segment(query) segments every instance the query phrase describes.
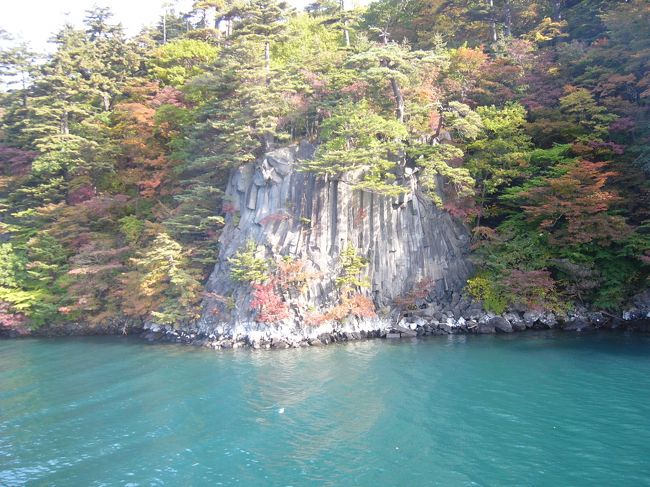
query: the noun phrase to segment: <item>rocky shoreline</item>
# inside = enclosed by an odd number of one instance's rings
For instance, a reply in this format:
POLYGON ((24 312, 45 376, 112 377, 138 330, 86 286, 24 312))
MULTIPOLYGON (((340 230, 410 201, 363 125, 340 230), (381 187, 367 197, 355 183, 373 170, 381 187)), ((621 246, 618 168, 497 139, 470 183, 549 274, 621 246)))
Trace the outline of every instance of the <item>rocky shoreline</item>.
POLYGON ((277 349, 302 348, 327 345, 335 343, 378 338, 391 340, 409 338, 413 339, 431 336, 483 334, 516 333, 531 330, 556 330, 570 332, 587 332, 600 330, 650 332, 650 319, 646 319, 615 322, 611 320, 595 323, 579 321, 549 326, 539 321, 533 323, 522 321, 514 326, 502 317, 495 317, 485 323, 450 326, 446 323, 432 324, 409 323, 409 327, 395 325, 388 329, 362 330, 357 332, 337 331, 323 333, 312 338, 256 339, 245 338, 236 340, 231 337, 206 336, 196 332, 161 328, 156 331, 146 330, 140 336, 150 342, 180 343, 220 350, 244 348, 257 350, 262 349, 277 349))
POLYGON ((449 303, 444 306, 422 301, 416 309, 403 312, 400 318, 368 320, 349 319, 346 323, 336 324, 325 330, 319 328, 305 329, 292 333, 267 325, 261 329, 238 334, 232 330, 222 335, 212 333, 207 335, 192 327, 181 330, 153 324, 146 324, 142 337, 149 341, 185 343, 216 349, 250 348, 255 349, 279 349, 321 346, 333 343, 374 338, 396 339, 446 335, 515 333, 530 330, 558 330, 570 332, 585 332, 603 330, 650 332, 650 302, 647 295, 637 299, 618 316, 602 311, 590 311, 583 307, 577 306, 568 313, 523 309, 511 309, 500 315, 484 311, 480 304, 455 294, 449 303))
POLYGON ((570 332, 585 332, 603 330, 650 332, 650 291, 636 296, 624 311, 614 314, 603 311, 591 311, 578 305, 566 313, 520 308, 511 308, 499 315, 484 311, 481 305, 455 292, 442 304, 420 300, 413 309, 393 312, 389 317, 361 320, 351 317, 343 323, 332 323, 316 327, 276 325, 262 325, 255 323, 242 323, 237 326, 226 326, 222 329, 202 331, 197 325, 186 325, 176 328, 172 326, 134 320, 114 320, 101 325, 92 326, 81 323, 71 323, 55 326, 43 327, 28 333, 0 329, 0 337, 11 338, 22 336, 43 337, 68 336, 135 335, 149 342, 180 343, 220 350, 243 348, 258 349, 282 349, 321 346, 333 343, 376 338, 382 338, 390 340, 444 335, 517 333, 529 330, 558 330, 570 332))

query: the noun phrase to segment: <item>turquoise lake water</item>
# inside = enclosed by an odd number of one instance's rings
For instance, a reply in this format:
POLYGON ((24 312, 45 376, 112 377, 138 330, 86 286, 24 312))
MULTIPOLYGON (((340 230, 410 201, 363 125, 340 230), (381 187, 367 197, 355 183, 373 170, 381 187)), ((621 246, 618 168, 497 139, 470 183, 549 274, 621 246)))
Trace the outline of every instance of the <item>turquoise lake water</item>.
POLYGON ((581 486, 650 486, 650 337, 641 335, 583 335, 534 333, 514 336, 457 336, 398 342, 378 340, 335 345, 317 349, 215 352, 186 346, 150 345, 136 339, 100 338, 0 341, 0 485, 94 486, 177 485, 297 486, 307 485, 358 486, 493 486, 498 485, 581 486))

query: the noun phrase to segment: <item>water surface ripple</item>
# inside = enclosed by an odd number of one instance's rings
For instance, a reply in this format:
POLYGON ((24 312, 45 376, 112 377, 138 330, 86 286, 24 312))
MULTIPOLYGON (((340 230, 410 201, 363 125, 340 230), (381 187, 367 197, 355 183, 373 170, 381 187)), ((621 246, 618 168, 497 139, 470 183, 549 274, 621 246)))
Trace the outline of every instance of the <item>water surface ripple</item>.
POLYGON ((562 486, 650 486, 650 337, 641 335, 581 335, 533 333, 515 336, 462 336, 395 343, 377 340, 301 350, 213 352, 184 346, 148 345, 136 339, 106 338, 0 341, 0 485, 135 486, 139 485, 336 486, 472 486, 517 485, 562 486))

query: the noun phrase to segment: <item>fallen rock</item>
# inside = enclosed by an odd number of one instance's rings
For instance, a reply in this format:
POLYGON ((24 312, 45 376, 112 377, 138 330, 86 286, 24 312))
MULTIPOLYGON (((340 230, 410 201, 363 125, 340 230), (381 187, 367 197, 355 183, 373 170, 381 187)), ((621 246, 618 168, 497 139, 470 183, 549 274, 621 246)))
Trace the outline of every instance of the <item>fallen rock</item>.
POLYGON ((401 335, 405 336, 409 336, 413 337, 417 336, 417 332, 413 329, 407 328, 401 325, 402 324, 398 324, 393 326, 393 332, 399 332, 401 335))
POLYGON ((479 323, 478 326, 478 333, 483 334, 493 334, 497 331, 496 330, 495 326, 490 322, 486 322, 488 323, 479 323))
POLYGON ((504 318, 500 316, 496 316, 488 322, 488 326, 493 326, 497 332, 506 333, 512 333, 513 329, 512 325, 504 318))
POLYGON ((542 316, 542 312, 531 310, 529 310, 524 313, 523 318, 524 321, 527 327, 527 328, 531 328, 536 324, 537 324, 542 316))
POLYGON ((604 313, 598 312, 592 312, 588 314, 587 318, 589 322, 590 322, 596 327, 601 327, 607 324, 609 320, 610 319, 603 314, 604 313))
POLYGON ((331 343, 332 339, 331 340, 331 335, 325 333, 318 336, 318 338, 322 343, 326 345, 330 343, 331 343))
POLYGON ((526 330, 526 325, 524 321, 518 313, 514 312, 510 312, 503 315, 503 316, 511 325, 514 331, 522 331, 526 330))
POLYGON ((540 316, 539 323, 546 327, 547 328, 551 329, 556 327, 557 323, 557 319, 554 313, 545 313, 540 316))
POLYGON ((580 332, 593 329, 593 325, 587 321, 582 319, 578 319, 565 323, 563 330, 568 331, 576 331, 580 332))
POLYGON ((447 322, 442 322, 444 323, 438 323, 437 326, 438 329, 448 334, 452 334, 453 332, 453 326, 447 322))
POLYGON ((427 307, 421 311, 421 315, 426 318, 433 318, 435 313, 436 313, 436 309, 433 307, 427 307))

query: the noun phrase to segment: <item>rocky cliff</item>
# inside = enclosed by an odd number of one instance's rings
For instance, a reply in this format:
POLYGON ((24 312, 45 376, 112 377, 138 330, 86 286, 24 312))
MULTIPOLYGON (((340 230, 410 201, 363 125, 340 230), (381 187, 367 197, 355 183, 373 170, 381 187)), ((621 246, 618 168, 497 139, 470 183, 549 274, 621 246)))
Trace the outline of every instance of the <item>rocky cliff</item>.
POLYGON ((221 237, 218 260, 207 284, 207 292, 198 329, 201 333, 238 338, 262 335, 269 339, 277 335, 303 338, 337 330, 357 331, 386 329, 399 318, 399 311, 394 305, 395 299, 410 294, 417 285, 426 286, 429 300, 444 301, 463 286, 470 272, 470 265, 467 259, 468 237, 467 230, 447 213, 438 209, 419 193, 415 182, 411 193, 396 199, 354 189, 344 178, 329 179, 300 171, 300 161, 312 157, 315 147, 303 142, 299 145, 268 152, 262 160, 243 166, 232 173, 226 192, 226 223, 221 237), (288 256, 304 261, 311 277, 300 292, 290 295, 290 316, 277 323, 258 323, 251 305, 251 285, 232 281, 230 259, 249 242, 254 242, 258 256, 273 260, 288 256), (335 305, 340 297, 335 281, 340 272, 340 252, 350 243, 367 262, 363 276, 369 285, 360 291, 373 300, 377 313, 377 318, 356 319, 352 316, 342 322, 330 322, 312 326, 305 318, 306 314, 325 310, 335 305))

